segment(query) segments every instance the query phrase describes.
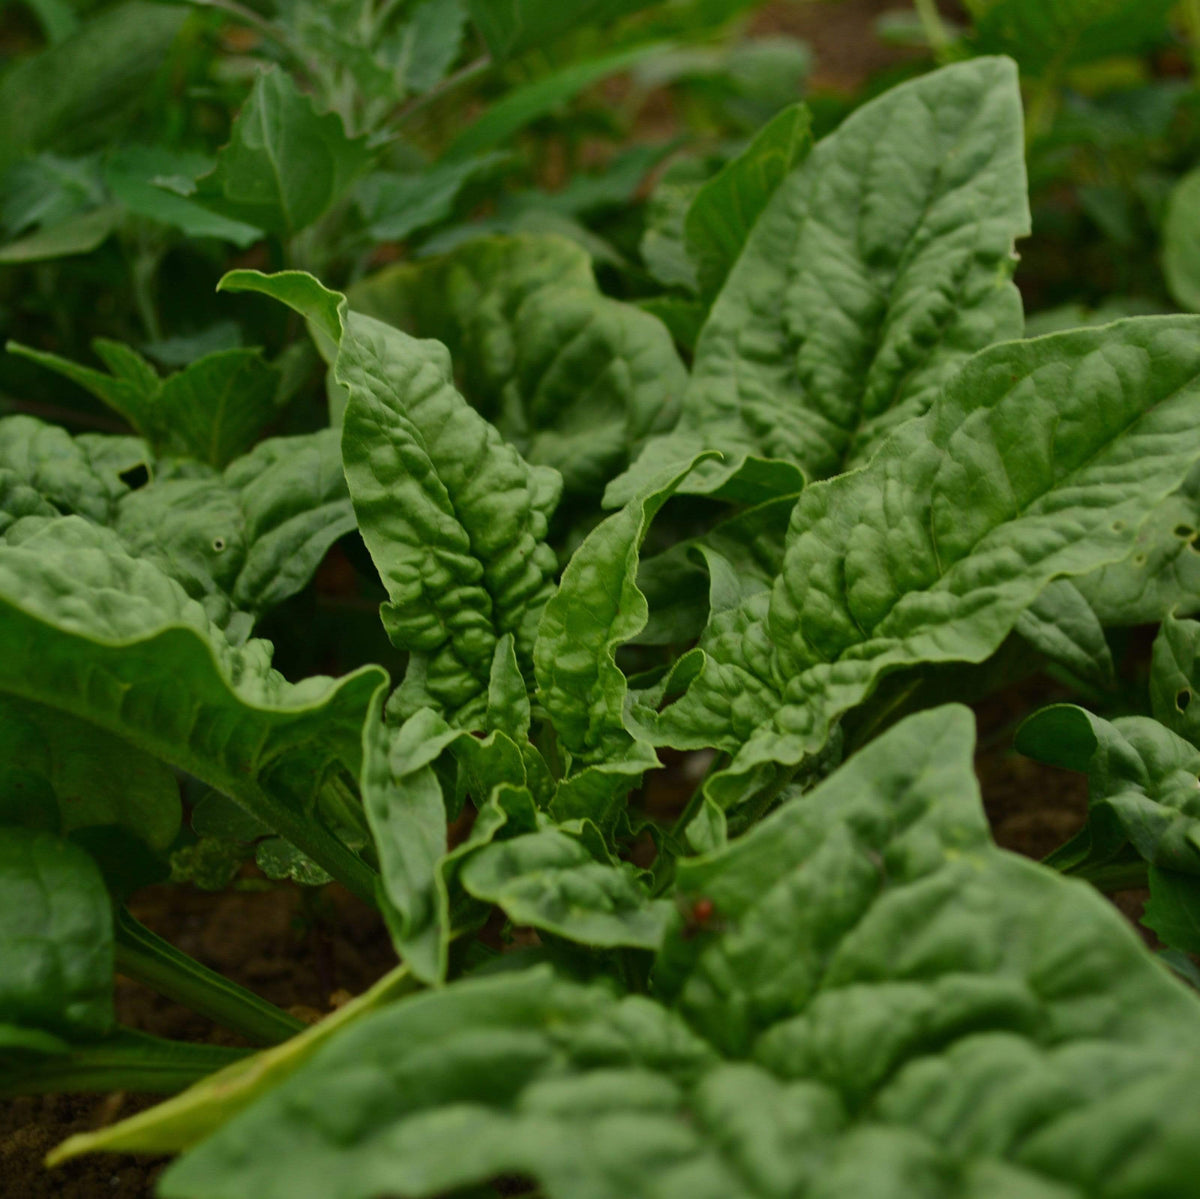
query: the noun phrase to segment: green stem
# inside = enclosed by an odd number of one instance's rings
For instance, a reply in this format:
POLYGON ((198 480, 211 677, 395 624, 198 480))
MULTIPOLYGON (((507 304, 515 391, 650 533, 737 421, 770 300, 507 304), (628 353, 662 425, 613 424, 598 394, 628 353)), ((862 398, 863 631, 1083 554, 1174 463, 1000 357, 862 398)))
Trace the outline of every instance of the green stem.
POLYGON ((403 123, 411 117, 454 89, 486 72, 492 65, 491 57, 485 54, 448 76, 428 92, 415 98, 401 108, 394 118, 394 123, 398 125, 403 123))
POLYGON ((947 56, 952 40, 943 22, 935 0, 914 0, 914 6, 926 38, 937 61, 942 62, 947 56))
POLYGON ((258 1044, 273 1045, 302 1032, 307 1025, 265 1000, 191 958, 145 927, 122 906, 115 913, 114 927, 117 971, 258 1044))
POLYGON ((110 1092, 120 1090, 170 1094, 182 1089, 250 1054, 251 1050, 167 1040, 121 1027, 102 1040, 73 1046, 65 1054, 7 1058, 0 1079, 0 1097, 66 1092, 110 1092))
POLYGON ((1118 860, 1090 866, 1085 866, 1065 871, 1068 876, 1086 881, 1104 893, 1145 888, 1148 883, 1147 864, 1143 861, 1124 861, 1118 860))

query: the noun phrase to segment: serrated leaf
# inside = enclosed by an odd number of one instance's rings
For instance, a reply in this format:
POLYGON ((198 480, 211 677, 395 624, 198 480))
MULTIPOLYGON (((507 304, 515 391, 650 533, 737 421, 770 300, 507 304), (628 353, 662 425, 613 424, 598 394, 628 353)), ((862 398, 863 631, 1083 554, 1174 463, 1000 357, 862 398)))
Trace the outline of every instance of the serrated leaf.
POLYGON ((392 267, 355 285, 347 294, 352 307, 421 337, 433 337, 447 345, 464 395, 531 464, 551 466, 561 474, 567 492, 596 493, 650 434, 670 427, 686 384, 686 373, 665 329, 652 317, 599 293, 587 253, 561 237, 527 236, 475 240, 440 258, 392 267))
POLYGON ((707 665, 686 696, 662 714, 655 743, 687 747, 717 746, 737 755, 728 775, 708 787, 728 805, 778 775, 775 763, 791 769, 824 746, 835 719, 867 698, 883 675, 906 666, 954 661, 979 662, 990 656, 1051 579, 1087 573, 1124 556, 1141 521, 1181 482, 1199 455, 1200 323, 1189 317, 1135 319, 1109 326, 994 347, 978 355, 957 375, 925 418, 910 422, 891 437, 865 468, 804 490, 793 510, 783 568, 769 592, 758 592, 711 623, 707 665))
POLYGON ((530 1179, 548 1199, 739 1199, 826 1194, 951 1199, 995 1195, 1136 1197, 1188 1192, 1200 1163, 1193 1134, 1200 1005, 1152 959, 1117 914, 1095 892, 990 846, 971 764, 971 718, 964 709, 944 708, 908 720, 885 734, 811 794, 797 798, 728 850, 680 864, 681 886, 713 904, 710 925, 698 931, 681 918, 656 965, 654 999, 568 982, 545 969, 503 973, 406 999, 357 1026, 166 1173, 160 1185, 164 1199, 283 1199, 315 1179, 336 1178, 339 1199, 371 1199, 382 1191, 429 1197, 506 1175, 530 1179))
POLYGON ((677 430, 650 443, 633 469, 610 486, 605 503, 623 503, 645 474, 709 447, 723 451, 727 461, 702 468, 684 487, 755 501, 797 491, 806 478, 822 478, 865 461, 891 428, 924 411, 972 353, 995 341, 1022 335, 1021 298, 1011 282, 1014 239, 1029 232, 1018 87, 1012 62, 981 59, 942 69, 889 91, 856 111, 782 182, 758 219, 701 332, 677 430))
POLYGON ((287 238, 314 223, 346 192, 352 182, 369 166, 372 155, 364 139, 348 138, 340 117, 332 113, 319 114, 310 98, 302 94, 284 71, 270 70, 257 76, 251 95, 234 122, 229 143, 219 152, 214 170, 196 181, 195 200, 223 216, 287 238))
POLYGON ((370 871, 327 830, 317 815, 322 791, 344 771, 357 776, 361 755, 361 728, 371 697, 387 681, 384 672, 371 666, 338 681, 316 676, 293 686, 270 667, 270 647, 262 641, 234 648, 177 583, 149 562, 131 558, 115 534, 72 516, 50 521, 19 544, 0 546, 0 695, 35 702, 86 722, 173 767, 186 771, 237 801, 352 887, 371 894, 370 871))
POLYGON ((519 663, 529 663, 536 623, 552 588, 558 560, 544 539, 562 482, 553 468, 529 465, 455 390, 448 352, 438 342, 417 340, 375 319, 349 312, 343 298, 298 272, 268 277, 245 271, 225 276, 224 288, 259 290, 293 306, 320 325, 339 346, 333 375, 350 394, 342 429, 343 463, 359 527, 390 598, 380 612, 391 641, 412 654, 406 679, 391 707, 400 720, 428 706, 438 709, 459 727, 480 727, 497 643, 512 633, 519 663))
POLYGON ((113 952, 111 903, 99 871, 85 851, 50 833, 0 826, 0 1044, 4 1048, 23 1047, 14 1031, 82 1038, 105 1035, 113 1025, 113 952))

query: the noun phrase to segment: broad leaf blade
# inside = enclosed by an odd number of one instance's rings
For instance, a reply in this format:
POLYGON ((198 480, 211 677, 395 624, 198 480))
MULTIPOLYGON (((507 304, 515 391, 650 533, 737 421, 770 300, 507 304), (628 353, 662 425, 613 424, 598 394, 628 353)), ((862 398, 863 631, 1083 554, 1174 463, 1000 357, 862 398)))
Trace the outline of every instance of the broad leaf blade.
POLYGON ((623 503, 645 473, 709 447, 725 451, 729 461, 698 470, 685 489, 759 500, 798 490, 805 478, 822 478, 864 461, 890 429, 925 410, 971 354, 995 341, 1022 335, 1020 296, 1011 283, 1014 239, 1028 233, 1020 101, 1014 64, 1002 59, 981 59, 945 68, 892 90, 858 110, 782 182, 758 221, 716 302, 697 344, 692 378, 677 431, 651 443, 633 469, 609 488, 607 503, 623 503))

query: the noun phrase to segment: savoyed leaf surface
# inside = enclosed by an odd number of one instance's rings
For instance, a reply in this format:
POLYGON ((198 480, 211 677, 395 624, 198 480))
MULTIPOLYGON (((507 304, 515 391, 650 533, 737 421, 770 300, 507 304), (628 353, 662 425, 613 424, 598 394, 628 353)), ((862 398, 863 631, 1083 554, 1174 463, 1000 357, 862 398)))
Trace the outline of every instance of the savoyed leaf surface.
POLYGON ((1117 914, 1092 890, 990 846, 971 766, 971 718, 964 709, 940 709, 897 725, 811 794, 796 799, 727 851, 680 863, 680 887, 713 907, 709 926, 698 930, 680 918, 658 958, 655 999, 565 981, 547 969, 502 973, 403 1001, 355 1026, 165 1174, 164 1199, 284 1198, 303 1186, 334 1199, 372 1199, 383 1192, 428 1197, 505 1175, 530 1176, 550 1199, 871 1195, 934 1199, 1013 1195, 1123 1199, 1188 1192, 1200 1163, 1194 1128, 1200 1044, 1200 1004, 1150 958, 1117 914))
POLYGON ((1178 486, 1199 455, 1200 325, 1185 317, 1142 319, 991 348, 961 371, 926 417, 900 428, 866 467, 805 490, 793 510, 783 566, 770 591, 760 591, 713 617, 704 642, 709 661, 687 695, 661 715, 655 738, 682 747, 717 746, 736 755, 729 774, 709 786, 731 802, 775 774, 771 763, 794 765, 821 748, 836 717, 862 701, 884 674, 907 665, 988 658, 1052 578, 1088 572, 1124 556, 1141 520, 1178 486))
POLYGON ((889 429, 923 412, 971 354, 995 341, 1022 335, 1021 299, 1011 283, 1013 240, 1029 232, 1017 73, 1009 60, 985 58, 945 68, 887 92, 854 113, 783 181, 759 218, 702 331, 677 430, 649 444, 638 463, 610 487, 605 501, 620 504, 640 485, 642 475, 707 448, 721 449, 729 459, 700 469, 685 488, 756 499, 797 491, 805 478, 822 478, 865 460, 889 429))

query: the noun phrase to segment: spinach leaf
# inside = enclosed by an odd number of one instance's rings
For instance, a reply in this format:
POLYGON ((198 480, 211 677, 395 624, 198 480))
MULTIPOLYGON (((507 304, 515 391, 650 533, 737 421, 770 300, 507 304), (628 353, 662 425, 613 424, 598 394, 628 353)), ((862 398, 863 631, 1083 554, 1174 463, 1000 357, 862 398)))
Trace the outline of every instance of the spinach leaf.
POLYGON ((891 90, 858 110, 785 178, 759 217, 702 330, 679 424, 674 432, 651 442, 633 469, 610 485, 605 502, 619 504, 637 489, 642 475, 710 447, 725 452, 728 461, 700 468, 684 489, 755 500, 797 491, 806 478, 821 478, 865 461, 891 429, 926 410, 971 354, 992 342, 1022 335, 1021 299, 1012 284, 1013 240, 1029 231, 1017 75, 1007 59, 981 59, 949 67, 891 90))

